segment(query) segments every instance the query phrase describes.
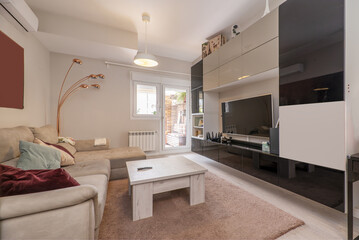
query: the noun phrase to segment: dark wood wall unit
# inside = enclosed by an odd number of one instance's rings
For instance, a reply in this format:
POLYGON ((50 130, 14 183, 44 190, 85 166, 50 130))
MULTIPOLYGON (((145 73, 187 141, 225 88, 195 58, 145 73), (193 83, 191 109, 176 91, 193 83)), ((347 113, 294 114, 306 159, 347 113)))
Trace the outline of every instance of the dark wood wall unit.
POLYGON ((1 55, 0 60, 0 107, 12 108, 23 109, 24 107, 24 49, 11 39, 7 35, 0 31, 0 51, 1 55))

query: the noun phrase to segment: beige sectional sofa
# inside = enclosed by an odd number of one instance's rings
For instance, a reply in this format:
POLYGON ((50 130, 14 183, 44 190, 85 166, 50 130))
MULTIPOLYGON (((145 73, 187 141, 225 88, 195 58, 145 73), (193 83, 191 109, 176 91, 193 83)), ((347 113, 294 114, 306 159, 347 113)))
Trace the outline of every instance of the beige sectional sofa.
POLYGON ((73 154, 77 163, 85 161, 100 159, 106 159, 110 160, 111 166, 111 180, 125 178, 127 177, 126 162, 127 161, 146 159, 146 155, 140 148, 136 147, 125 147, 109 149, 109 141, 107 141, 107 145, 105 146, 94 147, 94 140, 78 140, 75 145, 77 152, 73 154))
MULTIPOLYGON (((0 198, 0 239, 97 239, 99 228, 101 222, 106 201, 108 181, 112 179, 123 178, 127 176, 125 161, 147 158, 140 148, 122 148, 110 149, 106 146, 93 147, 94 140, 76 141, 75 148, 65 142, 60 144, 74 154, 76 164, 63 168, 79 182, 80 186, 48 191, 0 198)), ((34 137, 34 128, 20 127, 0 129, 0 163, 16 167, 17 161, 20 155, 19 146, 19 140, 32 142, 35 136, 39 138, 47 138, 46 134, 54 134, 54 128, 49 126, 38 129, 34 137), (42 136, 37 133, 41 131, 46 135, 42 136)))

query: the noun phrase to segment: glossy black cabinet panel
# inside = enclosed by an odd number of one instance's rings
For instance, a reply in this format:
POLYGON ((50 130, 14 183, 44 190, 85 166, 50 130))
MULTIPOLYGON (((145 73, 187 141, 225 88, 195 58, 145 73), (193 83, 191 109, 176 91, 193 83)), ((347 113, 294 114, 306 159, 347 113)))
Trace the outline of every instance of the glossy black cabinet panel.
POLYGON ((218 161, 223 164, 238 170, 242 171, 242 150, 231 147, 233 146, 224 145, 220 145, 219 150, 219 152, 218 161))
POLYGON ((302 163, 296 163, 295 166, 295 176, 289 179, 287 178, 279 178, 279 186, 293 192, 313 200, 340 211, 344 212, 344 199, 345 179, 344 172, 323 167, 319 166, 302 163))
POLYGON ((203 153, 202 149, 203 141, 199 139, 192 138, 191 141, 191 151, 202 155, 203 153))
POLYGON ((191 90, 198 88, 203 86, 203 60, 201 60, 201 61, 191 67, 191 90))
POLYGON ((203 156, 207 157, 215 161, 218 161, 219 154, 219 150, 220 146, 218 143, 214 143, 207 141, 203 141, 203 156))
POLYGON ((279 7, 279 48, 280 98, 280 106, 287 105, 340 101, 344 100, 344 0, 288 0, 279 7))
POLYGON ((271 183, 277 185, 278 181, 277 168, 277 161, 278 157, 273 157, 266 155, 261 154, 257 152, 248 151, 244 151, 242 156, 243 162, 243 169, 242 171, 246 173, 255 177, 271 183))
POLYGON ((331 74, 314 78, 296 82, 284 84, 280 85, 280 104, 281 106, 298 104, 317 103, 325 102, 340 101, 344 100, 344 72, 339 72, 331 74))
POLYGON ((192 108, 192 113, 202 113, 204 108, 204 104, 203 83, 203 62, 202 60, 199 62, 191 67, 191 88, 192 108))
POLYGON ((246 146, 232 145, 223 144, 202 140, 192 139, 192 149, 198 153, 213 160, 228 166, 265 181, 281 187, 330 207, 340 211, 344 212, 344 188, 345 181, 344 172, 323 167, 299 162, 283 158, 273 154, 265 153, 257 149, 252 149, 246 146))
POLYGON ((203 113, 204 101, 204 97, 203 90, 202 86, 191 91, 192 103, 192 113, 203 113))

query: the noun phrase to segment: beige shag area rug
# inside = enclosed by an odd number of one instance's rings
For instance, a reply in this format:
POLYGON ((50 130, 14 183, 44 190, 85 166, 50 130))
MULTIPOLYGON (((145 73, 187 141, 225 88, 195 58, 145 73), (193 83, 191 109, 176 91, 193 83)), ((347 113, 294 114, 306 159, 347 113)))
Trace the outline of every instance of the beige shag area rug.
POLYGON ((108 194, 103 219, 100 228, 99 239, 139 239, 143 240, 148 239, 201 239, 205 240, 214 239, 241 239, 245 240, 264 239, 275 239, 293 229, 304 224, 304 222, 249 193, 209 172, 206 172, 206 202, 195 206, 190 206, 188 191, 185 189, 174 191, 166 195, 155 197, 153 208, 153 217, 133 222, 132 217, 131 199, 128 193, 128 179, 112 181, 109 184, 108 194))

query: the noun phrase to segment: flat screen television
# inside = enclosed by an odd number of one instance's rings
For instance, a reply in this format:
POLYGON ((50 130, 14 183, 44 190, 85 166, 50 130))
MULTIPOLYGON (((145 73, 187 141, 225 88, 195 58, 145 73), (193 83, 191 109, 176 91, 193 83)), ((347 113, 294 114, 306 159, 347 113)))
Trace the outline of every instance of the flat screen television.
POLYGON ((223 133, 228 133, 254 136, 269 137, 269 130, 272 126, 272 98, 270 94, 262 96, 238 100, 226 102, 222 102, 222 129, 223 133))

